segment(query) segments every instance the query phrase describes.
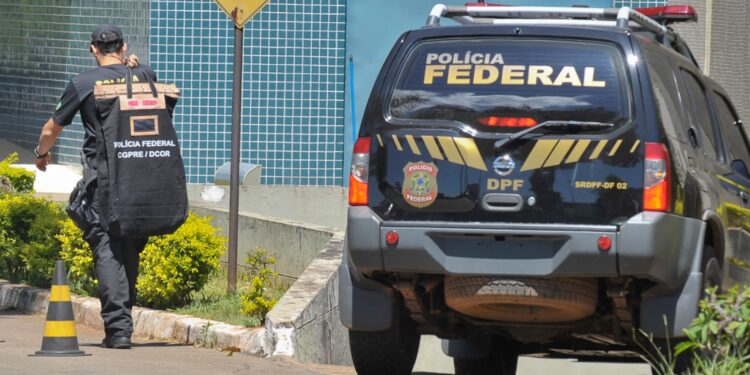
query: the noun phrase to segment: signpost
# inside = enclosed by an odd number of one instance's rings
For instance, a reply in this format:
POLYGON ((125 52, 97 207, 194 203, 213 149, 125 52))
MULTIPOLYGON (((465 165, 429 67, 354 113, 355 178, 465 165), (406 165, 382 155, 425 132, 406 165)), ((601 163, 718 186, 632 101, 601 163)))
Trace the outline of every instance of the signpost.
POLYGON ((238 231, 239 181, 241 122, 242 87, 243 49, 243 36, 244 24, 262 9, 269 0, 213 0, 235 23, 234 42, 232 112, 231 162, 230 175, 229 245, 228 254, 228 290, 232 292, 236 291, 237 275, 238 231))

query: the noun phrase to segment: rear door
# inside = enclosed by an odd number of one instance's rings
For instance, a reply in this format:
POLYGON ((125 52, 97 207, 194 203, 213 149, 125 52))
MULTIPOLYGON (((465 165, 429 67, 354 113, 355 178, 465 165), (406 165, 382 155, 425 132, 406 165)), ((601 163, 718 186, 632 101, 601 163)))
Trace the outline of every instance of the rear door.
POLYGON ((634 100, 622 50, 614 44, 588 41, 505 38, 453 38, 423 41, 407 51, 402 65, 392 70, 392 85, 386 88, 383 104, 386 121, 373 129, 373 153, 370 196, 370 206, 387 220, 486 221, 528 223, 573 223, 606 224, 621 222, 640 211, 643 181, 643 145, 633 120, 634 100), (501 141, 545 122, 559 125, 539 128, 513 141, 501 141))
POLYGON ((730 167, 731 171, 722 176, 717 176, 721 181, 723 186, 736 196, 736 201, 723 203, 723 214, 728 220, 728 244, 724 267, 727 271, 730 283, 724 286, 729 287, 731 283, 747 284, 750 280, 750 146, 747 134, 728 97, 720 91, 713 91, 712 94, 719 126, 724 135, 726 145, 727 163, 730 167))

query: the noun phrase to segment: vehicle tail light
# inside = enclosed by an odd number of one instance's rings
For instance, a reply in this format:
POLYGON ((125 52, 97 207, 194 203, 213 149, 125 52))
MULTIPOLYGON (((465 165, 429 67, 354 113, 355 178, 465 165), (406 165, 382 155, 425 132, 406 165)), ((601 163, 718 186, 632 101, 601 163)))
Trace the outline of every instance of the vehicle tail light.
POLYGON ((366 206, 368 203, 368 189, 369 167, 369 157, 371 142, 371 138, 367 137, 362 137, 357 140, 354 146, 349 181, 349 204, 352 206, 366 206))
POLYGON ((537 121, 532 118, 526 117, 507 117, 490 116, 478 118, 478 122, 486 126, 497 127, 531 127, 537 125, 537 121))
POLYGON ((670 163, 668 151, 665 145, 660 143, 646 143, 645 148, 644 194, 643 192, 644 210, 649 211, 661 211, 663 212, 671 210, 671 180, 670 163))
POLYGON ((682 22, 697 21, 698 17, 697 13, 693 7, 688 5, 671 5, 667 6, 663 6, 642 8, 636 8, 635 10, 657 21, 666 23, 677 22, 682 22))

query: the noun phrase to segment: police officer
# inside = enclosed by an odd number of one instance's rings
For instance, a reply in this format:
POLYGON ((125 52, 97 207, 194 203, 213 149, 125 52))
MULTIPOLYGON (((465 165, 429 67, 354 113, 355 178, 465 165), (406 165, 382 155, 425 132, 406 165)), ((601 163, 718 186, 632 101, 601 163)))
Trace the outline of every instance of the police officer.
MULTIPOLYGON (((80 112, 81 118, 85 132, 83 148, 83 164, 95 169, 97 127, 100 126, 97 115, 93 90, 96 85, 114 84, 123 82, 129 68, 138 65, 137 58, 133 55, 126 59, 124 58, 127 48, 121 29, 114 25, 101 25, 96 27, 91 36, 90 51, 99 66, 75 76, 67 85, 53 115, 43 126, 38 145, 35 149, 37 169, 44 171, 51 160, 49 151, 64 128, 71 123, 76 113, 80 112)), ((133 327, 131 312, 136 292, 135 288, 139 262, 139 254, 147 244, 147 238, 139 239, 128 239, 111 236, 103 230, 97 219, 84 228, 84 237, 93 251, 94 261, 98 282, 98 291, 101 304, 101 315, 104 322, 106 335, 102 343, 105 348, 127 349, 131 347, 131 338, 133 327)), ((145 78, 144 74, 148 74, 152 80, 156 81, 155 73, 148 66, 140 66, 134 73, 133 78, 134 82, 145 78)), ((97 202, 94 198, 92 209, 96 218, 97 202)))

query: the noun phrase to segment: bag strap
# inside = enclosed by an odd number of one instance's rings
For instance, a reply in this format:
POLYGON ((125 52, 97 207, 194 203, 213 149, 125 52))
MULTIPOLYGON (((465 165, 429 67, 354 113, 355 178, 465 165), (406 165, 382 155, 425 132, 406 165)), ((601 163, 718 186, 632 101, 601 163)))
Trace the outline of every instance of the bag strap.
MULTIPOLYGON (((126 79, 127 95, 128 99, 132 98, 132 80, 133 68, 128 67, 126 75, 126 79)), ((148 83, 150 87, 152 94, 154 98, 158 97, 158 93, 155 85, 153 81, 145 71, 142 71, 143 75, 148 83)), ((138 69, 139 67, 134 68, 138 69)))

